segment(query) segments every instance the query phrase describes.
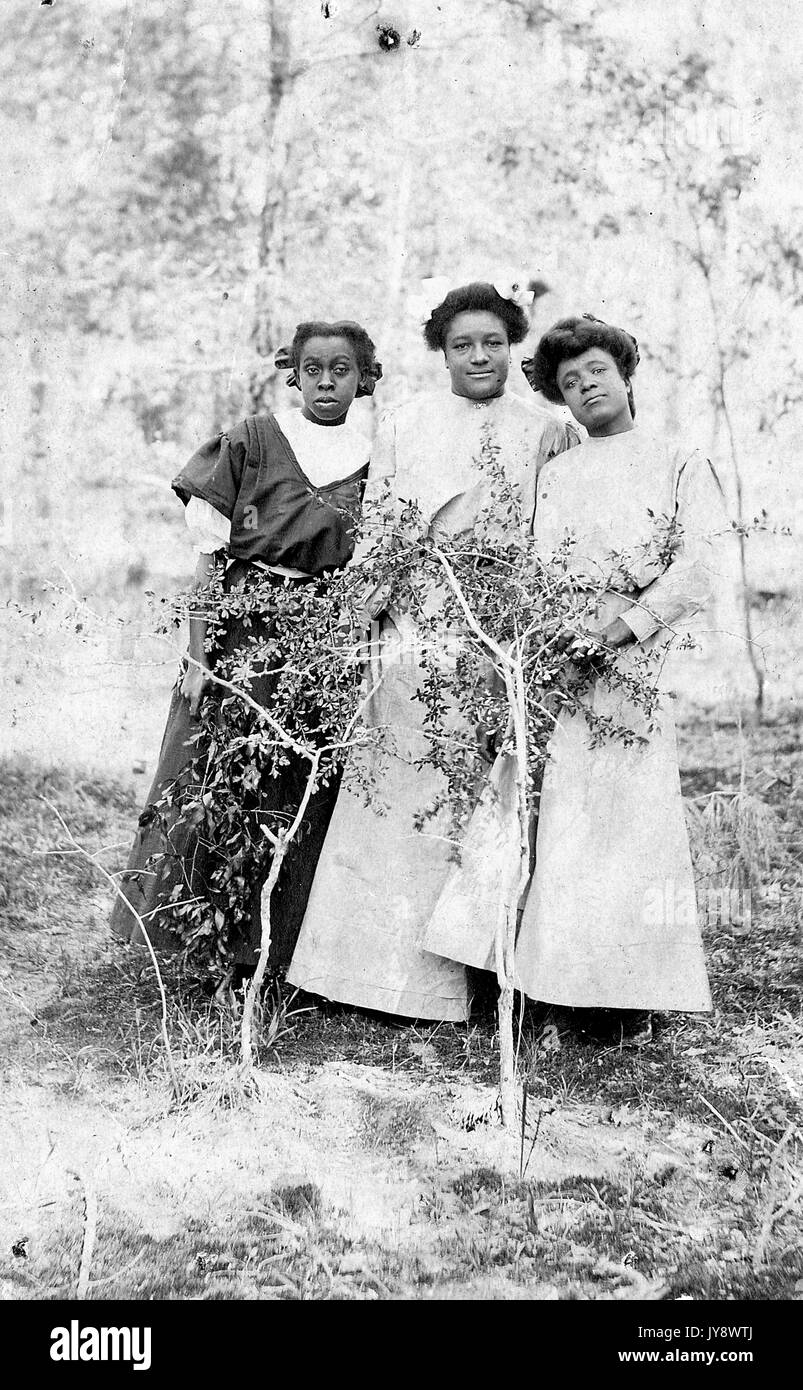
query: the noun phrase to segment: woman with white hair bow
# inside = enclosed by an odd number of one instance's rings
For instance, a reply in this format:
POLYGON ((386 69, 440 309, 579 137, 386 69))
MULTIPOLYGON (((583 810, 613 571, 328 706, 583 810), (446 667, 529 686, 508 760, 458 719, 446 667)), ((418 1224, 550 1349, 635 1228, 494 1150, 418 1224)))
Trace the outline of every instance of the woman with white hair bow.
MULTIPOLYGON (((290 983, 333 1000, 403 1016, 459 1021, 468 1017, 469 1003, 465 966, 423 949, 420 942, 451 867, 447 812, 416 822, 443 790, 442 774, 424 760, 428 747, 423 704, 415 696, 423 681, 422 638, 410 616, 387 604, 387 593, 375 597, 371 616, 378 620, 378 674, 366 722, 392 730, 392 752, 359 754, 372 759, 373 807, 357 792, 342 788, 319 863, 302 930, 288 974, 290 983)), ((383 417, 373 449, 365 505, 382 498, 398 511, 408 502, 416 502, 424 522, 448 535, 468 530, 489 504, 491 481, 479 462, 490 447, 517 495, 520 524, 531 528, 539 466, 578 441, 578 436, 555 416, 507 390, 512 346, 524 340, 530 326, 526 307, 534 296, 518 282, 477 282, 450 289, 447 281, 426 281, 423 331, 429 349, 443 354, 451 390, 422 393, 383 417)))

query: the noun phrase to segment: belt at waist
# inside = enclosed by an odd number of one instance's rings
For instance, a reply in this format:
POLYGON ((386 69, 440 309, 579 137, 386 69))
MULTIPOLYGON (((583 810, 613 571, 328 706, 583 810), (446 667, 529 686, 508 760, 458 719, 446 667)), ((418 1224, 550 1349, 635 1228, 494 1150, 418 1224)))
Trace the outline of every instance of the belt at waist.
POLYGON ((245 572, 252 566, 278 585, 287 582, 291 584, 308 583, 320 580, 322 576, 314 576, 307 573, 280 566, 274 566, 262 561, 254 559, 244 560, 238 557, 233 557, 227 567, 227 572, 239 566, 245 572))
POLYGON ((253 564, 263 571, 276 575, 282 578, 299 579, 308 580, 314 577, 306 572, 301 571, 288 567, 271 565, 266 562, 258 560, 250 560, 249 563, 253 564))

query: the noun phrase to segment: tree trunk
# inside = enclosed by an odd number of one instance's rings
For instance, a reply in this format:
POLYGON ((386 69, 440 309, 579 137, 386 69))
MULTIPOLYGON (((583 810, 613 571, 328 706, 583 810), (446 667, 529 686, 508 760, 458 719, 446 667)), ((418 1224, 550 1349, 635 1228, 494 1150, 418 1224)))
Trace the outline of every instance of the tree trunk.
POLYGON ((735 488, 736 511, 743 625, 748 657, 755 681, 754 714, 758 722, 762 721, 764 710, 765 673, 756 651, 751 610, 751 586, 749 581, 745 525, 743 482, 739 453, 733 421, 726 395, 727 367, 723 345, 719 311, 711 279, 711 269, 703 253, 698 230, 698 255, 696 259, 703 276, 715 335, 717 354, 717 370, 713 400, 716 421, 724 425, 735 488))
POLYGON ((499 1081, 502 1122, 505 1128, 512 1129, 516 1118, 515 1053, 513 1037, 514 974, 513 955, 515 945, 516 911, 500 901, 495 942, 495 956, 499 995, 497 1009, 498 1017, 500 1073, 499 1081))
MULTIPOLYGON (((317 789, 321 754, 316 751, 307 753, 310 763, 310 767, 304 792, 291 824, 286 830, 269 836, 273 850, 272 861, 268 877, 261 894, 261 928, 260 951, 255 971, 246 992, 241 1029, 241 1060, 244 1070, 250 1074, 253 1070, 253 1017, 267 969, 271 943, 271 898, 282 869, 282 865, 292 843, 299 831, 311 799, 317 789)), ((290 746, 291 742, 288 737, 285 746, 290 746)))
POLYGON ((258 360, 251 374, 249 393, 251 411, 256 412, 274 405, 276 374, 272 358, 277 347, 281 326, 276 310, 284 265, 285 209, 287 194, 287 170, 290 141, 285 109, 287 93, 293 80, 290 68, 289 40, 281 10, 281 0, 266 0, 269 35, 269 84, 267 116, 270 144, 266 198, 261 219, 258 278, 256 296, 256 317, 253 340, 258 360))
POLYGON ((515 949, 518 906, 529 878, 529 822, 526 701, 522 667, 522 654, 518 644, 510 652, 511 661, 505 670, 505 682, 513 731, 516 763, 516 784, 519 833, 519 872, 517 890, 508 904, 500 903, 496 942, 496 966, 500 991, 498 1005, 500 1063, 500 1095, 503 1125, 511 1131, 517 1124, 516 1083, 516 1061, 514 1037, 515 949))
POLYGON ((260 952, 256 968, 246 991, 241 1028, 241 1063, 249 1074, 253 1069, 253 1021, 255 1009, 267 968, 271 942, 271 898, 289 847, 289 840, 283 835, 279 835, 275 843, 270 871, 261 896, 261 929, 260 952))
POLYGON ((415 156, 414 138, 417 86, 416 64, 421 58, 415 49, 405 46, 398 56, 399 71, 395 75, 395 89, 390 96, 391 107, 394 113, 391 129, 391 146, 397 152, 395 196, 390 208, 387 262, 387 289, 383 341, 391 342, 400 325, 403 286, 407 264, 413 179, 413 164, 415 156))
POLYGON ((756 693, 754 699, 754 711, 757 722, 762 722, 764 710, 765 672, 756 651, 752 615, 751 600, 752 588, 749 580, 743 496, 743 485, 732 419, 724 394, 724 373, 720 378, 720 384, 716 408, 724 424, 728 440, 733 474, 735 479, 736 513, 743 622, 748 658, 756 684, 756 693))

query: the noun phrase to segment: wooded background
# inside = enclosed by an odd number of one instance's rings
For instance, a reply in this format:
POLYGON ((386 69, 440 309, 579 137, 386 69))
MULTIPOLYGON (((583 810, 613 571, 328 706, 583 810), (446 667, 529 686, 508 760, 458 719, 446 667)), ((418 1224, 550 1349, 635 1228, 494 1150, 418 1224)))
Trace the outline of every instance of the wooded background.
MULTIPOLYGON (((0 568, 6 592, 2 681, 4 741, 39 758, 105 764, 123 773, 153 762, 177 657, 151 636, 153 607, 188 579, 194 561, 169 479, 202 438, 287 395, 272 366, 273 351, 306 316, 357 317, 378 343, 386 374, 374 401, 354 408, 369 431, 376 411, 446 379, 441 359, 426 351, 410 305, 423 276, 442 274, 456 282, 514 272, 550 285, 534 306, 533 339, 560 314, 587 310, 635 332, 643 355, 635 383, 639 418, 705 449, 723 478, 731 518, 751 529, 731 566, 707 644, 678 677, 687 700, 723 711, 751 710, 758 695, 772 718, 801 695, 800 571, 803 486, 797 457, 803 270, 795 160, 801 137, 800 23, 781 0, 739 8, 714 0, 604 0, 546 5, 530 0, 400 0, 239 0, 225 7, 214 0, 4 0, 0 52, 2 362, 0 568)), ((529 391, 516 367, 512 388, 529 391)))

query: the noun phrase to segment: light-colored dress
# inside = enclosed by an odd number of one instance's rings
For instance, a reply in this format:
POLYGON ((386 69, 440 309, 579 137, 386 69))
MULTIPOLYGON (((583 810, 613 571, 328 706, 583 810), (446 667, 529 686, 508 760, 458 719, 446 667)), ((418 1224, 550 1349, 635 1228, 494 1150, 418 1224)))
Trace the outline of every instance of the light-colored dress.
MULTIPOLYGON (((393 609, 382 617, 372 668, 372 680, 380 679, 365 721, 392 729, 394 754, 377 759, 372 751, 361 755, 374 764, 375 802, 385 805, 385 814, 344 783, 331 823, 288 978, 292 984, 342 1002, 404 1016, 460 1021, 469 1013, 465 967, 421 949, 421 936, 450 871, 451 829, 445 812, 416 829, 414 820, 444 787, 439 773, 432 767, 415 768, 429 747, 423 725, 424 706, 414 696, 422 681, 420 636, 410 616, 393 609)), ((488 479, 478 464, 485 440, 496 444, 507 477, 519 491, 521 525, 531 526, 538 468, 576 440, 574 434, 555 417, 511 393, 480 404, 450 393, 427 393, 399 408, 381 423, 373 451, 365 506, 387 486, 399 501, 417 500, 427 522, 451 534, 471 526, 488 499, 488 479)))
POLYGON ((612 437, 589 439, 567 456, 550 462, 540 476, 534 530, 536 545, 546 558, 570 532, 576 539, 571 568, 594 579, 611 573, 611 553, 628 554, 637 597, 608 593, 593 626, 599 628, 621 616, 637 637, 616 659, 622 672, 633 671, 643 652, 655 651, 659 702, 652 733, 647 731, 645 715, 620 691, 599 678, 588 698, 595 712, 646 736, 643 746, 605 738, 594 748, 584 715, 562 716, 553 737, 541 795, 534 876, 518 936, 516 960, 519 987, 531 997, 565 1006, 704 1011, 712 1007, 696 912, 694 884, 679 779, 674 722, 664 668, 674 629, 703 606, 711 591, 716 548, 711 539, 725 525, 719 486, 707 459, 635 429, 612 437), (684 539, 671 557, 651 540, 661 517, 676 517, 684 539))

